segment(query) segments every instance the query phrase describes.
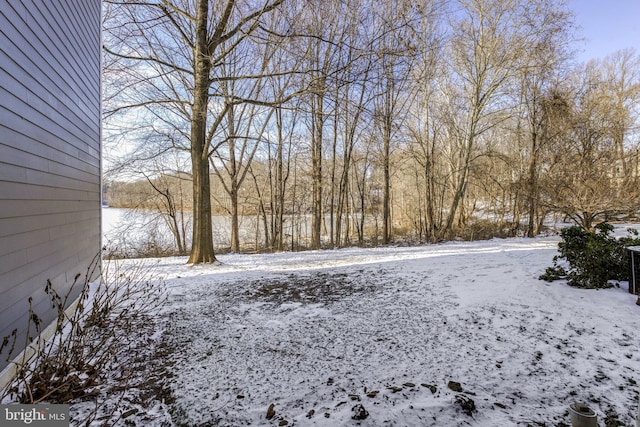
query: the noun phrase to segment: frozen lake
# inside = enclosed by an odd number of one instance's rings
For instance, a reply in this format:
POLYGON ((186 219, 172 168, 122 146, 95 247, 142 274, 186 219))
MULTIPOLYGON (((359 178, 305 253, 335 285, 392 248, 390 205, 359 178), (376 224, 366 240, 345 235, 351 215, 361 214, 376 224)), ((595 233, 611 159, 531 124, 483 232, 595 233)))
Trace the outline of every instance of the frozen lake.
MULTIPOLYGON (((155 247, 159 249, 175 247, 174 237, 164 218, 157 212, 148 210, 102 207, 102 229, 103 241, 110 250, 129 256, 143 256, 155 247)), ((240 216, 240 239, 242 250, 251 251, 264 245, 264 226, 262 218, 254 216, 240 216)), ((218 250, 226 250, 230 247, 231 237, 231 216, 214 215, 212 218, 214 247, 218 250)), ((310 217, 301 215, 296 222, 296 245, 303 245, 310 237, 310 217)), ((187 246, 190 246, 192 216, 188 210, 184 215, 187 246)), ((285 220, 284 230, 289 246, 291 243, 291 220, 285 220)), ((150 254, 156 256, 163 253, 150 254)))

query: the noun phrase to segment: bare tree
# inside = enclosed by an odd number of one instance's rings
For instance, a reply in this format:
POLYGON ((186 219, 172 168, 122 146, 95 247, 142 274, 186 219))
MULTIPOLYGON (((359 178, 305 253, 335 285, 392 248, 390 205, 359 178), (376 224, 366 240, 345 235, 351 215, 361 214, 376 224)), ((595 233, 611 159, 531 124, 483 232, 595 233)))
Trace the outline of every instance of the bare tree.
POLYGON ((603 95, 611 98, 612 116, 612 134, 619 163, 617 174, 626 182, 632 178, 631 172, 626 160, 627 154, 625 147, 625 143, 629 146, 628 141, 632 134, 638 130, 639 125, 638 120, 640 112, 636 107, 640 99, 640 56, 634 49, 625 49, 614 53, 606 57, 602 62, 606 91, 603 95))
POLYGON ((442 177, 440 151, 442 121, 438 117, 440 99, 438 76, 444 72, 444 61, 439 61, 439 56, 443 54, 444 35, 440 26, 443 3, 434 1, 424 4, 421 13, 421 19, 412 35, 412 40, 415 45, 417 58, 412 68, 411 80, 413 94, 411 106, 408 110, 407 133, 409 139, 408 150, 414 164, 415 186, 417 200, 414 224, 419 237, 432 241, 436 240, 442 219, 442 196, 445 190, 441 184, 446 180, 442 177))
POLYGON ((313 186, 312 195, 312 223, 311 248, 320 248, 324 212, 323 201, 323 147, 326 137, 326 123, 329 108, 327 96, 329 91, 330 80, 337 69, 339 48, 346 30, 338 2, 316 2, 307 10, 306 23, 311 29, 309 34, 315 36, 307 38, 308 44, 306 50, 311 82, 311 92, 309 102, 311 117, 311 145, 312 179, 313 186))
MULTIPOLYGON (((240 52, 237 47, 230 56, 230 60, 220 67, 221 71, 228 79, 221 84, 221 89, 226 99, 227 107, 226 116, 221 124, 221 142, 210 158, 211 166, 220 179, 220 183, 229 196, 231 204, 231 252, 240 252, 239 225, 239 191, 251 167, 252 162, 265 133, 274 109, 257 105, 256 103, 247 103, 237 104, 233 99, 257 99, 264 88, 266 78, 243 82, 230 78, 241 73, 243 67, 255 61, 257 55, 253 55, 249 52, 240 52)), ((264 49, 262 59, 255 71, 255 75, 264 75, 267 69, 271 49, 264 49)))
POLYGON ((105 93, 107 149, 126 159, 113 170, 144 171, 162 199, 174 195, 149 168, 170 152, 191 165, 194 221, 190 262, 214 262, 211 211, 231 215, 231 250, 241 249, 240 227, 243 214, 255 217, 255 243, 273 250, 321 246, 326 235, 333 247, 344 246, 356 234, 359 244, 391 241, 394 232, 415 231, 420 240, 434 241, 456 235, 468 237, 479 223, 496 219, 498 232, 508 225, 514 233, 523 222, 528 236, 536 235, 547 212, 561 211, 587 226, 601 217, 632 208, 638 175, 636 137, 638 129, 638 57, 632 50, 617 53, 571 79, 566 78, 572 38, 571 16, 562 0, 432 0, 421 2, 393 0, 384 11, 367 0, 310 0, 283 4, 285 0, 169 0, 145 1, 109 0, 105 5, 105 93), (587 205, 587 194, 603 194, 598 205, 587 205), (591 172, 583 177, 576 164, 591 172))
POLYGON ((145 97, 138 102, 124 101, 118 109, 154 108, 161 105, 176 109, 188 125, 181 128, 182 132, 187 133, 193 179, 193 236, 189 263, 210 263, 215 261, 211 216, 209 157, 217 148, 213 140, 231 105, 249 101, 237 98, 227 99, 218 88, 225 82, 243 79, 254 79, 262 77, 252 75, 216 76, 215 72, 242 42, 260 29, 262 17, 276 9, 285 0, 266 0, 256 3, 227 0, 210 8, 209 0, 165 0, 158 2, 109 0, 108 6, 112 12, 106 14, 109 18, 105 26, 105 49, 108 54, 131 66, 130 76, 132 81, 153 89, 148 91, 133 91, 145 97))
POLYGON ((406 116, 406 108, 409 104, 409 77, 413 63, 416 58, 415 46, 412 40, 414 29, 417 24, 424 16, 409 2, 402 0, 397 0, 383 13, 374 10, 376 30, 373 49, 377 67, 374 68, 374 78, 377 97, 374 103, 374 114, 375 122, 380 134, 381 146, 381 165, 383 173, 382 239, 385 244, 390 242, 392 234, 391 195, 391 156, 393 141, 398 138, 406 116))
POLYGON ((615 97, 607 96, 608 83, 600 63, 593 61, 576 70, 564 83, 563 91, 556 96, 562 101, 556 102, 556 119, 555 126, 561 126, 562 132, 554 145, 553 168, 545 184, 547 198, 546 203, 556 210, 561 212, 587 230, 591 230, 597 221, 618 213, 624 213, 635 210, 638 200, 636 193, 625 188, 625 180, 616 173, 616 169, 620 164, 615 138, 616 121, 615 97))
POLYGON ((547 98, 551 86, 559 78, 558 74, 567 69, 566 62, 569 58, 568 46, 571 41, 571 14, 550 2, 540 9, 540 13, 531 17, 534 27, 546 29, 540 32, 537 38, 533 39, 532 49, 528 51, 528 58, 526 66, 520 68, 520 111, 526 123, 527 134, 523 139, 529 144, 521 150, 528 158, 524 190, 526 194, 526 212, 528 219, 526 235, 532 237, 538 234, 544 215, 541 215, 539 189, 540 164, 550 142, 554 139, 549 121, 553 112, 547 98))
MULTIPOLYGON (((291 174, 291 167, 292 157, 296 148, 294 144, 295 134, 299 116, 299 110, 295 105, 290 109, 276 107, 274 113, 276 130, 275 141, 270 141, 267 147, 268 175, 268 181, 270 185, 270 199, 269 204, 271 217, 269 222, 271 238, 268 246, 279 251, 284 250, 284 228, 288 185, 291 174)), ((295 209, 290 209, 291 217, 291 229, 293 235, 293 216, 295 209)), ((276 82, 274 89, 278 92, 284 89, 276 82)), ((290 196, 295 199, 294 195, 290 196)))
POLYGON ((536 47, 543 35, 556 30, 555 22, 552 27, 539 15, 548 7, 554 6, 546 0, 525 1, 521 0, 458 0, 461 12, 452 19, 451 59, 451 80, 449 84, 451 113, 450 135, 457 146, 455 155, 451 159, 452 163, 453 191, 446 222, 441 231, 441 237, 450 232, 457 217, 462 224, 464 215, 460 207, 467 190, 470 168, 477 155, 478 144, 482 143, 483 134, 502 123, 510 116, 512 106, 507 95, 514 78, 525 68, 531 67, 527 53, 536 47))

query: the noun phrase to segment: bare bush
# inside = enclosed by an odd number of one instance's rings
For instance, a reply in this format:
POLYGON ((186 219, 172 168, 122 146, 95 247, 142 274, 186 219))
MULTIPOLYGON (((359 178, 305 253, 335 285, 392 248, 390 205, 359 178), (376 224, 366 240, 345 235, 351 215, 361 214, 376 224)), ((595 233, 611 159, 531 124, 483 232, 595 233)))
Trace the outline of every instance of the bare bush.
MULTIPOLYGON (((115 261, 102 261, 99 253, 94 259, 85 276, 78 274, 66 295, 59 295, 52 283, 48 280, 44 288, 57 312, 54 335, 48 339, 38 339, 24 344, 33 349, 33 357, 28 357, 28 352, 13 362, 16 366, 17 377, 0 394, 0 401, 30 404, 43 403, 70 404, 72 425, 88 425, 95 420, 112 425, 125 414, 129 416, 140 411, 137 407, 131 412, 131 403, 143 406, 156 396, 141 399, 136 386, 148 380, 140 374, 148 367, 155 348, 156 323, 153 314, 167 298, 163 283, 153 277, 153 269, 141 262, 122 264, 115 261), (78 286, 82 286, 74 308, 65 310, 78 286), (90 282, 97 270, 101 268, 101 281, 90 282)), ((34 330, 39 336, 42 331, 42 321, 34 311, 30 309, 27 341, 34 330)), ((11 351, 16 347, 14 341, 11 351)))

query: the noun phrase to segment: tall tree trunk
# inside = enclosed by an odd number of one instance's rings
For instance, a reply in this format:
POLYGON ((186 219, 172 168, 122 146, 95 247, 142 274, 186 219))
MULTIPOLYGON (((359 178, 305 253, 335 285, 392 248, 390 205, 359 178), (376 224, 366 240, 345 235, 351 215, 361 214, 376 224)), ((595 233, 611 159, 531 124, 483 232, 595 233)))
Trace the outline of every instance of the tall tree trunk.
POLYGON ((283 230, 284 220, 284 205, 285 199, 284 169, 283 146, 284 145, 282 109, 278 108, 276 112, 276 116, 278 143, 276 157, 276 169, 274 205, 275 205, 272 235, 272 242, 276 250, 281 251, 284 249, 283 238, 284 234, 283 230))
POLYGON ((434 131, 431 147, 428 140, 427 143, 427 158, 425 162, 425 179, 426 193, 425 197, 426 227, 427 238, 430 240, 436 240, 436 224, 434 212, 435 194, 435 179, 434 162, 435 144, 436 136, 434 131))
MULTIPOLYGON (((311 249, 319 249, 321 245, 321 239, 322 217, 323 213, 322 204, 322 150, 324 119, 323 108, 324 94, 320 92, 314 96, 315 98, 314 112, 313 113, 314 117, 313 121, 314 125, 312 143, 312 177, 313 187, 312 228, 311 249)), ((325 84, 321 84, 322 91, 325 84)))
POLYGON ((472 129, 465 144, 464 149, 463 158, 461 162, 458 179, 456 185, 450 208, 445 225, 441 230, 440 237, 446 237, 446 234, 452 231, 454 222, 457 216, 461 201, 462 201, 465 193, 468 181, 468 175, 471 159, 471 154, 473 147, 474 138, 472 129))
POLYGON ((386 70, 386 87, 383 123, 383 187, 383 244, 390 244, 392 231, 391 222, 391 195, 390 172, 390 150, 392 127, 392 116, 393 112, 391 99, 392 95, 393 86, 391 73, 386 70))
POLYGON ((384 176, 383 205, 383 243, 388 244, 391 239, 391 225, 390 192, 391 194, 390 185, 390 166, 389 162, 390 150, 390 136, 386 129, 383 138, 384 149, 383 172, 384 176))
MULTIPOLYGON (((536 232, 536 217, 538 193, 538 174, 537 167, 538 145, 538 134, 534 130, 531 134, 531 151, 528 172, 528 177, 527 181, 528 187, 528 216, 527 237, 534 237, 536 232)), ((531 124, 535 127, 535 122, 531 124)))
POLYGON ((353 132, 351 132, 350 138, 344 142, 345 144, 343 156, 343 170, 340 178, 338 200, 335 234, 335 243, 337 247, 340 247, 347 238, 348 234, 349 214, 348 210, 349 204, 348 199, 349 177, 351 158, 354 143, 352 138, 353 132), (346 216, 345 225, 345 239, 342 238, 342 229, 343 215, 346 216))
MULTIPOLYGON (((249 172, 253 179, 259 203, 256 221, 256 251, 259 251, 259 221, 262 219, 264 230, 264 244, 266 249, 273 249, 273 240, 270 235, 269 220, 269 216, 267 213, 263 199, 263 194, 258 179, 251 169, 249 172)), ((272 208, 273 202, 271 199, 270 205, 272 208)), ((273 224, 273 215, 270 220, 273 224)))
POLYGON ((238 192, 237 183, 232 182, 232 186, 230 194, 231 204, 231 237, 230 248, 231 252, 238 253, 240 252, 239 229, 239 213, 238 192))
POLYGON ((213 245, 210 192, 210 174, 208 153, 206 151, 207 112, 209 95, 208 90, 210 85, 209 78, 211 67, 210 57, 208 49, 207 24, 208 14, 208 0, 198 0, 196 16, 196 41, 194 49, 195 66, 194 71, 194 96, 191 121, 191 152, 193 183, 193 232, 191 253, 187 263, 212 263, 216 261, 213 245))
POLYGON ((473 109, 469 121, 467 134, 462 148, 461 159, 458 172, 459 174, 454 193, 450 209, 445 226, 441 229, 440 237, 445 237, 446 234, 452 231, 454 220, 456 219, 460 205, 464 198, 468 183, 468 176, 471 164, 471 160, 477 134, 476 131, 479 123, 482 110, 482 102, 478 97, 478 93, 473 100, 473 109))
MULTIPOLYGON (((363 83, 361 91, 358 107, 351 121, 347 110, 345 108, 345 129, 343 147, 343 155, 342 157, 343 167, 339 183, 339 188, 336 212, 335 243, 338 248, 344 243, 348 241, 349 229, 349 178, 352 159, 352 155, 355 142, 357 126, 361 115, 365 90, 365 86, 363 83), (343 217, 346 217, 345 224, 345 238, 342 237, 342 229, 343 217)), ((367 74, 365 72, 365 80, 367 74)))
POLYGON ((228 167, 230 181, 229 188, 229 193, 231 204, 231 252, 240 252, 239 229, 239 211, 238 194, 239 190, 238 173, 238 165, 236 159, 236 143, 235 118, 234 107, 230 106, 227 112, 228 120, 229 154, 229 169, 228 167))
MULTIPOLYGON (((337 164, 338 127, 339 110, 338 106, 334 106, 333 129, 332 154, 331 164, 330 181, 330 204, 329 208, 330 214, 330 228, 329 232, 331 248, 335 248, 339 243, 339 238, 334 235, 335 230, 339 228, 338 227, 335 221, 336 215, 336 186, 337 164)), ((339 94, 336 88, 335 99, 339 100, 339 94)))
POLYGON ((212 263, 216 261, 213 245, 210 196, 210 188, 209 165, 207 155, 196 145, 192 144, 191 153, 193 172, 193 230, 191 254, 188 263, 212 263))

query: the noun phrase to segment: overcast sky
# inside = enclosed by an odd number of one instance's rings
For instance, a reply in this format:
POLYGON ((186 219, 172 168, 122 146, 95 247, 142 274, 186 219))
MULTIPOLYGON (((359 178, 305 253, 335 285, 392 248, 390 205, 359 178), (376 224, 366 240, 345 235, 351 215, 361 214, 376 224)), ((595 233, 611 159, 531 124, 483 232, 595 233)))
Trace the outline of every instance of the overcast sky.
POLYGON ((576 13, 576 24, 582 28, 582 36, 586 39, 581 46, 583 51, 578 53, 578 60, 585 61, 595 58, 602 58, 618 50, 631 47, 640 52, 640 0, 569 0, 569 5, 576 13))

